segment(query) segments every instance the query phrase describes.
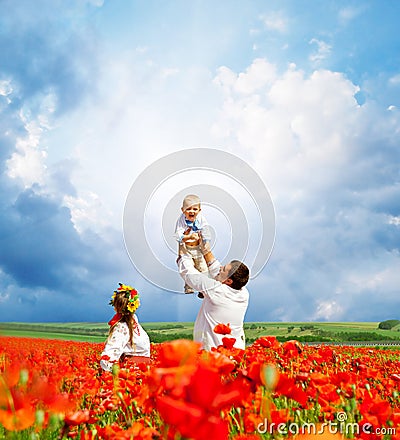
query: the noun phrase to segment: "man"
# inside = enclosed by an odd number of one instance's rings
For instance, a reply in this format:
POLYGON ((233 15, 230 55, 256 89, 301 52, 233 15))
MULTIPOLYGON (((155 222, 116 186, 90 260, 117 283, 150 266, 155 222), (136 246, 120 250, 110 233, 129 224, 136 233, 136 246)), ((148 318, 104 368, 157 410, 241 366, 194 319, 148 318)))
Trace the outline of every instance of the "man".
POLYGON ((249 293, 246 287, 249 277, 249 270, 246 265, 239 261, 234 260, 224 266, 213 256, 209 245, 201 240, 201 249, 209 269, 209 274, 199 272, 194 266, 193 260, 183 244, 179 249, 179 256, 177 261, 179 272, 184 281, 196 291, 202 292, 204 297, 194 325, 194 340, 201 343, 203 348, 207 350, 222 344, 222 335, 216 334, 213 330, 217 324, 229 324, 232 330, 230 337, 237 339, 233 347, 245 349, 245 338, 243 324, 248 305, 249 293))

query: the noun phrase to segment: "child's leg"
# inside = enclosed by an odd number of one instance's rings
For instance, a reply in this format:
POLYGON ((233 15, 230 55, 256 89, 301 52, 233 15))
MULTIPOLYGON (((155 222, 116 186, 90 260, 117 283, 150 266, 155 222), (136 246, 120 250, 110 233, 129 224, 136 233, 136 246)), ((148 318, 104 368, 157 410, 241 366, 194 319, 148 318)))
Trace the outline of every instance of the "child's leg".
MULTIPOLYGON (((192 287, 185 283, 184 288, 184 293, 186 294, 190 294, 194 293, 194 289, 192 287)), ((189 254, 192 256, 195 265, 195 260, 193 256, 193 247, 187 246, 186 245, 186 250, 187 248, 189 254)), ((197 256, 196 252, 195 254, 194 252, 195 256, 197 256)))
MULTIPOLYGON (((197 253, 196 251, 196 257, 193 258, 195 268, 199 271, 203 273, 208 272, 208 267, 205 260, 203 255, 200 249, 199 248, 197 253)), ((204 298, 204 294, 201 292, 199 292, 198 295, 199 298, 204 298)))
POLYGON ((194 289, 190 286, 187 284, 185 284, 184 287, 184 293, 186 294, 190 294, 194 293, 194 289))

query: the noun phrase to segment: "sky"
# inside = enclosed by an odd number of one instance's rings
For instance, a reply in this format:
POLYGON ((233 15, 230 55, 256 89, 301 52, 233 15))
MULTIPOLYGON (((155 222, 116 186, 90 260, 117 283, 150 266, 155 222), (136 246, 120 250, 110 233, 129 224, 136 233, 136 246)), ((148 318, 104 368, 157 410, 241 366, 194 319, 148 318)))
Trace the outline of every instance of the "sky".
POLYGON ((245 321, 380 321, 400 317, 400 39, 398 31, 399 2, 395 0, 279 0, 219 1, 55 0, 0 1, 0 321, 34 322, 107 321, 113 312, 107 302, 119 282, 134 286, 141 295, 140 321, 194 321, 201 303, 196 295, 183 295, 183 283, 176 271, 173 232, 184 194, 197 191, 204 201, 202 211, 214 229, 214 254, 224 262, 234 250, 254 270, 248 286, 251 298, 245 321))

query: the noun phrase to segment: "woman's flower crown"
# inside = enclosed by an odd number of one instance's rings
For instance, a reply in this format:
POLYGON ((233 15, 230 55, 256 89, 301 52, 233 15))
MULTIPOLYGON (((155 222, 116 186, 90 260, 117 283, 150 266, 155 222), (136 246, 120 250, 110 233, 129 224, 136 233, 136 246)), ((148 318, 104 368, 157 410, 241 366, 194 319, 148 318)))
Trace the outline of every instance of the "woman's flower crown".
POLYGON ((127 310, 132 313, 133 313, 137 310, 140 305, 139 292, 138 294, 137 290, 130 286, 119 283, 119 289, 115 290, 113 294, 109 304, 113 306, 114 306, 114 302, 116 295, 120 293, 124 293, 125 298, 129 299, 128 300, 127 310))

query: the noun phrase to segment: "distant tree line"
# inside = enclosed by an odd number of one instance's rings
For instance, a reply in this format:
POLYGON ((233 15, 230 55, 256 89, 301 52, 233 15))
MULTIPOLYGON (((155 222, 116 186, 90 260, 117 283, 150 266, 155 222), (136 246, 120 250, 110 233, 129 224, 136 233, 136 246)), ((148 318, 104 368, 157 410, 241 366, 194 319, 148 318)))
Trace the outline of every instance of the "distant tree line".
POLYGON ((192 339, 194 335, 190 332, 191 333, 161 333, 156 331, 146 330, 147 333, 152 343, 160 343, 178 339, 192 339))
POLYGON ((391 319, 389 320, 383 321, 379 323, 378 328, 381 329, 386 330, 390 330, 400 324, 400 320, 395 319, 391 319))

